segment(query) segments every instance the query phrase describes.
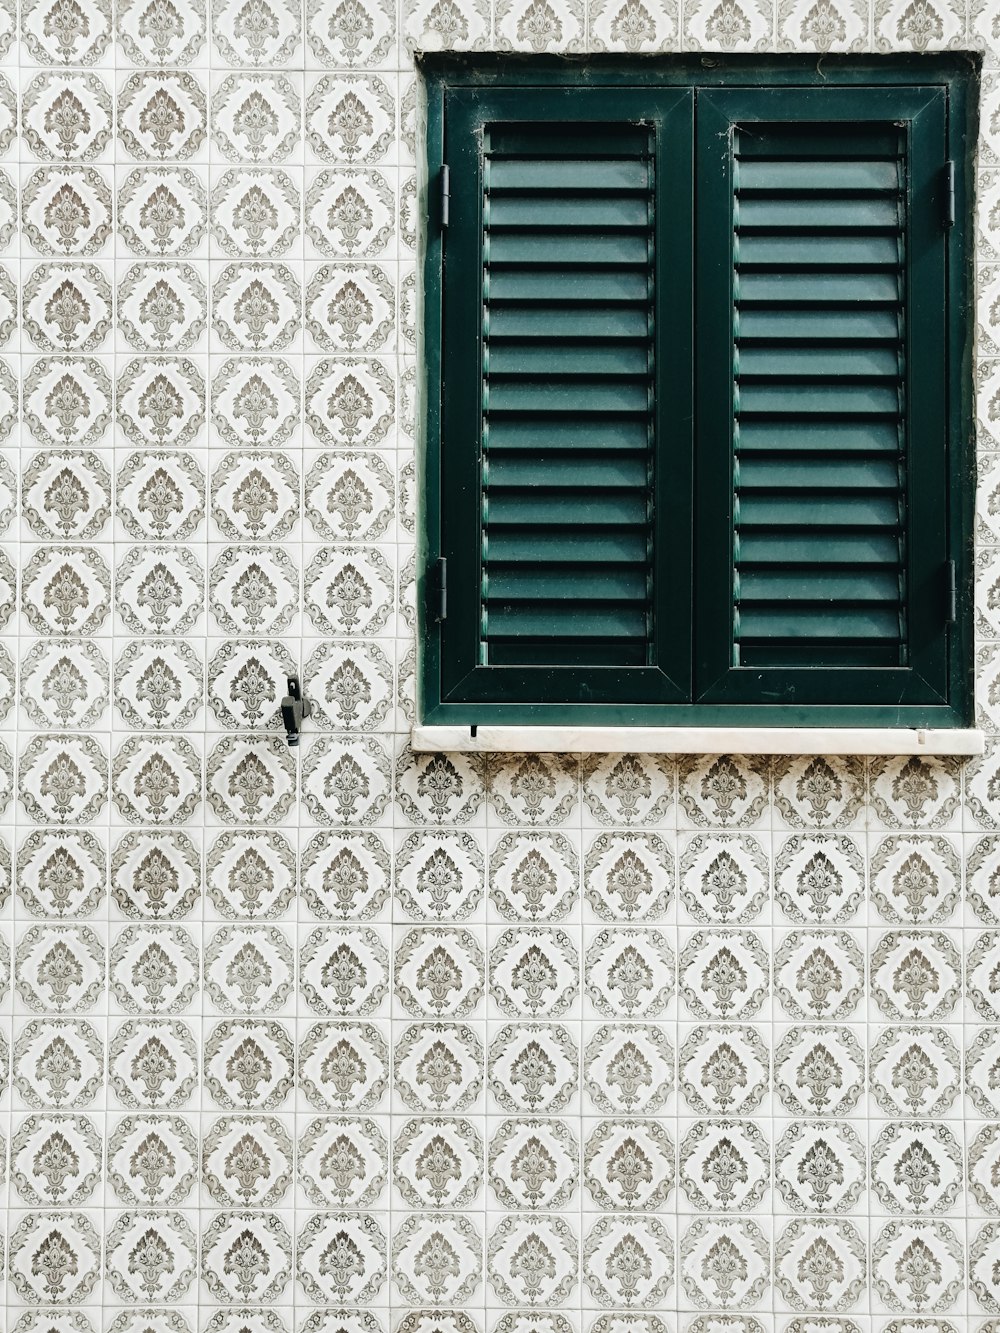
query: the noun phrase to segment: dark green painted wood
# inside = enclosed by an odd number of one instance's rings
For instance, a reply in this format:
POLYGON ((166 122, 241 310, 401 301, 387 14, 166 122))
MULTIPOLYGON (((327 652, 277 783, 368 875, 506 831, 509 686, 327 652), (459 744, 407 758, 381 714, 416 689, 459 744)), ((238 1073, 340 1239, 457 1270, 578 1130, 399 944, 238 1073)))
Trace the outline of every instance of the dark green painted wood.
POLYGON ((453 93, 446 106, 445 150, 451 170, 451 215, 444 260, 446 351, 444 366, 442 550, 450 560, 449 619, 441 626, 443 699, 587 702, 611 694, 624 700, 670 702, 689 698, 690 647, 675 626, 689 621, 690 578, 674 584, 677 606, 651 600, 667 581, 658 571, 690 560, 690 500, 676 484, 690 466, 690 262, 664 264, 666 238, 691 225, 692 93, 579 90, 568 99, 503 91, 453 93), (682 368, 680 376, 665 371, 650 379, 663 354, 682 368), (671 168, 666 190, 658 182, 663 161, 671 168), (661 422, 669 423, 669 446, 658 435, 661 422), (462 331, 447 344, 448 328, 462 331))
MULTIPOLYGON (((699 161, 710 186, 699 197, 699 439, 699 513, 695 567, 699 590, 697 698, 704 703, 751 703, 783 698, 807 704, 896 702, 933 704, 948 701, 945 603, 934 591, 947 557, 946 362, 945 233, 932 184, 947 154, 943 94, 939 89, 834 90, 711 91, 698 98, 699 161), (895 179, 896 234, 844 223, 856 253, 833 249, 839 268, 825 260, 803 263, 800 250, 747 275, 743 267, 743 199, 767 193, 775 205, 767 229, 781 222, 781 200, 814 192, 846 202, 873 190, 888 194, 895 179), (832 309, 878 311, 896 323, 891 338, 841 339, 836 348, 783 322, 796 309, 822 319, 832 309), (843 479, 815 474, 814 459, 836 460, 841 428, 854 436, 858 426, 878 430, 881 439, 871 452, 850 451, 851 470, 843 479), (770 316, 766 343, 743 345, 742 317, 747 307, 770 316), (744 486, 742 437, 752 428, 749 484, 744 486), (896 160, 877 161, 893 131, 897 136, 896 160), (829 569, 850 570, 853 587, 829 579, 829 569), (742 151, 744 141, 754 144, 748 183, 742 151), (769 453, 769 431, 782 426, 780 446, 769 453), (771 463, 770 475, 752 470, 761 457, 771 463), (882 249, 888 239, 898 258, 890 265, 882 249), (729 374, 729 395, 718 394, 719 379, 729 374), (822 426, 822 444, 809 440, 816 423, 822 426), (807 143, 796 145, 802 125, 809 126, 807 143)), ((820 234, 833 248, 840 237, 820 234)))
MULTIPOLYGON (((970 160, 974 137, 979 64, 966 56, 825 58, 818 84, 814 61, 776 57, 620 59, 436 55, 421 57, 428 97, 428 221, 425 251, 426 454, 422 565, 448 555, 450 617, 440 628, 427 619, 422 603, 422 716, 426 722, 963 725, 971 698, 971 476, 970 160), (480 641, 481 309, 475 272, 481 271, 482 133, 490 122, 507 125, 506 154, 498 154, 500 221, 490 236, 493 287, 488 334, 498 380, 547 388, 546 356, 560 377, 585 386, 595 403, 630 377, 630 353, 643 337, 622 284, 642 247, 627 211, 607 212, 642 163, 622 157, 603 184, 591 164, 617 142, 622 122, 653 126, 656 146, 656 437, 653 643, 633 635, 647 656, 632 666, 568 656, 559 670, 545 659, 486 667, 476 659, 480 641), (751 511, 740 540, 787 556, 743 578, 744 614, 795 598, 802 569, 822 611, 814 627, 827 665, 815 668, 812 643, 781 643, 781 666, 733 667, 731 511, 718 540, 718 514, 705 509, 715 478, 732 497, 732 401, 713 374, 712 300, 731 303, 727 161, 729 126, 745 120, 799 126, 792 149, 744 136, 743 169, 767 185, 740 202, 742 283, 751 285, 740 321, 741 393, 751 394, 740 430, 740 495, 751 511), (855 590, 851 613, 870 644, 899 651, 880 608, 901 574, 897 543, 884 519, 899 450, 888 350, 903 330, 911 420, 915 393, 928 429, 906 447, 926 485, 907 482, 905 514, 929 533, 927 543, 905 543, 907 665, 856 667, 839 619, 846 590, 855 590), (903 121, 912 198, 921 207, 909 224, 906 300, 921 314, 942 316, 937 340, 917 340, 885 296, 898 217, 890 177, 903 121), (814 385, 819 356, 850 389, 859 411, 839 420, 813 391, 803 396, 807 429, 770 419, 769 394, 814 385), (809 534, 783 522, 772 501, 818 495, 831 515, 849 501, 855 511, 834 556, 809 534), (806 296, 775 310, 776 268, 789 258, 836 299, 817 314, 806 296), (938 225, 940 160, 956 159, 957 226, 945 237, 938 225), (435 171, 444 159, 452 169, 452 223, 442 248, 436 227, 435 171), (588 174, 597 229, 581 230, 582 213, 560 209, 559 192, 588 174), (858 152, 840 144, 834 164, 822 158, 837 122, 870 129, 858 152), (957 560, 957 621, 944 627, 946 599, 939 556, 957 560), (698 287, 689 277, 694 245, 691 204, 698 180, 698 287), (555 295, 543 280, 556 254, 567 278, 555 295), (704 595, 714 580, 730 592, 728 614, 704 595), (699 164, 693 169, 691 106, 698 95, 699 164), (576 313, 589 300, 594 328, 581 335, 576 313), (435 303, 442 292, 444 356, 435 334, 435 303), (546 169, 519 166, 528 142, 546 169), (852 576, 858 561, 869 571, 862 597, 852 576), (594 382, 602 355, 618 368, 594 382), (690 398, 696 369, 703 388, 695 411, 690 398), (544 209, 519 207, 533 189, 544 209), (790 482, 776 480, 794 459, 790 482), (566 133, 582 119, 588 134, 566 133)), ((489 422, 490 490, 514 504, 515 522, 496 526, 514 545, 529 592, 553 598, 555 587, 526 565, 538 543, 518 538, 518 499, 543 506, 565 457, 579 464, 579 489, 634 496, 646 442, 640 413, 607 422, 600 457, 583 459, 560 393, 540 392, 530 413, 500 408, 489 422)), ((626 637, 641 590, 629 578, 629 514, 619 511, 617 559, 591 560, 592 576, 626 637)), ((543 544, 583 563, 588 546, 552 515, 543 544)))
MULTIPOLYGON (((649 494, 653 469, 652 408, 655 370, 653 351, 655 141, 649 129, 624 122, 601 130, 600 156, 558 158, 558 138, 543 124, 535 135, 518 124, 510 144, 505 124, 486 124, 483 141, 481 576, 479 661, 483 666, 572 666, 591 665, 646 666, 652 657, 652 518, 649 494), (509 415, 528 420, 554 414, 573 432, 573 448, 534 455, 535 471, 503 469, 504 447, 495 455, 490 432, 509 415), (593 472, 602 455, 602 428, 607 421, 639 417, 647 437, 633 476, 609 488, 593 472), (570 338, 495 332, 493 314, 531 315, 539 302, 562 308, 570 338), (623 302, 637 333, 610 341, 595 336, 594 324, 610 294, 623 302), (587 552, 576 561, 547 541, 552 534, 585 537, 587 552), (571 308, 560 298, 568 288, 577 298, 571 308)), ((565 137, 580 139, 572 126, 565 137)))

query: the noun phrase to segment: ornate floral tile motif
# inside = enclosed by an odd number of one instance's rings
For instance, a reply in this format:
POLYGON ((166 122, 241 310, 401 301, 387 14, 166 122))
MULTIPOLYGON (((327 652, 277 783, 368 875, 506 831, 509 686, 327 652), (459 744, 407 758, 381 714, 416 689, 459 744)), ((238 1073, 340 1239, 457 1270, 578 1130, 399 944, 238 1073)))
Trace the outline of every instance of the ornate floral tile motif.
POLYGON ((0 0, 0 1328, 16 1333, 996 1333, 1000 1316, 1000 188, 1000 2, 994 0, 63 0, 0 0), (980 760, 517 755, 413 754, 414 681, 420 113, 413 52, 440 48, 543 52, 916 52, 974 46, 986 52, 977 229, 977 714, 991 743, 980 760), (298 752, 285 746, 278 713, 287 675, 299 673, 314 706, 298 752))

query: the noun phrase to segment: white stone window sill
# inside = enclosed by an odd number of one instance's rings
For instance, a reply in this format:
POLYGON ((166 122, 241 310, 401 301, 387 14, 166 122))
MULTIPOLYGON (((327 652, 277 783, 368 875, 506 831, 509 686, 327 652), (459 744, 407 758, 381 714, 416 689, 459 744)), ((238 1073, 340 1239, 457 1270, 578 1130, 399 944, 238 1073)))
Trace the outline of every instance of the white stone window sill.
POLYGON ((481 725, 474 736, 469 726, 414 726, 411 732, 411 747, 416 752, 492 752, 702 754, 845 755, 908 755, 971 756, 984 753, 985 733, 976 729, 722 727, 641 727, 499 726, 481 725))

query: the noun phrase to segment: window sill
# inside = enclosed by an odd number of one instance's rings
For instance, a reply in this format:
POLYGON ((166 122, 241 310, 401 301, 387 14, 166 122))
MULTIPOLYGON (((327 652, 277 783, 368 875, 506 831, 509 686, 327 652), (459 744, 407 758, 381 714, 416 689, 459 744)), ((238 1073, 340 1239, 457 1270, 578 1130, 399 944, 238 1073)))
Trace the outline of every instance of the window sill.
POLYGON ((726 727, 637 727, 499 726, 481 725, 473 736, 469 726, 414 726, 411 732, 411 748, 416 752, 499 752, 696 754, 851 755, 909 755, 972 756, 984 753, 985 735, 981 730, 940 728, 726 727))

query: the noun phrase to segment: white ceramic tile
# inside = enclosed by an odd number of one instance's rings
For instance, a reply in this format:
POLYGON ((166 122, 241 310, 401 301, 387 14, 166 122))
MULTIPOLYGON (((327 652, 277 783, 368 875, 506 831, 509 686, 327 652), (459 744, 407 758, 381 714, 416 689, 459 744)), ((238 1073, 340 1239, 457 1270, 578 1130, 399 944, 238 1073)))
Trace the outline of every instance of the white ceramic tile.
POLYGON ((674 738, 553 730, 538 753, 536 734, 429 732, 414 746, 416 545, 419 536, 421 121, 413 52, 439 48, 561 53, 687 51, 867 52, 979 47, 1000 63, 1000 16, 988 0, 304 0, 0 0, 0 1003, 1 1325, 15 1333, 974 1333, 1000 1312, 998 960, 1000 956, 1000 461, 1000 130, 995 69, 985 75, 978 213, 977 732, 957 757, 936 733, 780 733, 674 738), (279 705, 293 674, 314 702, 298 748, 286 746, 279 705))

